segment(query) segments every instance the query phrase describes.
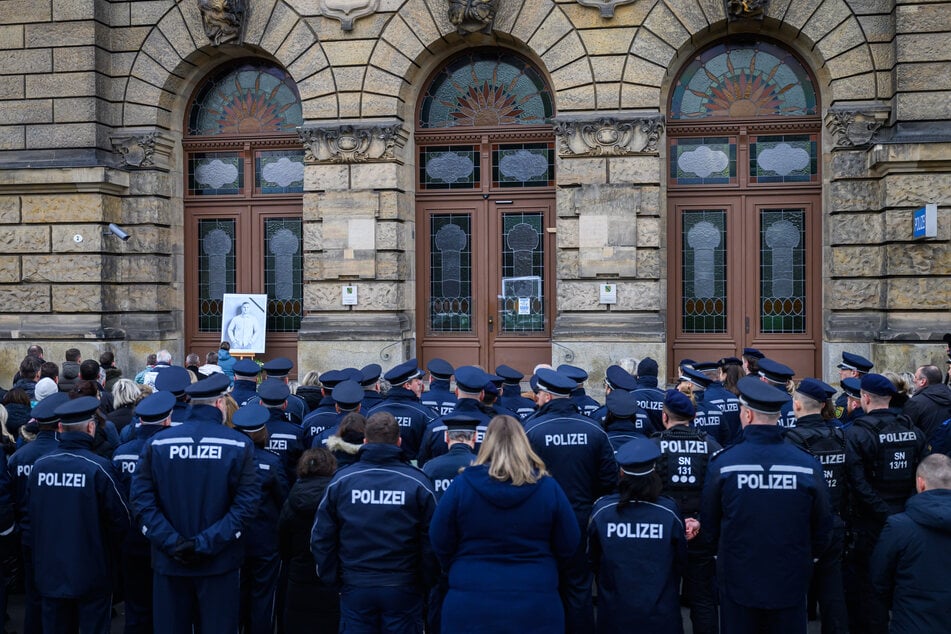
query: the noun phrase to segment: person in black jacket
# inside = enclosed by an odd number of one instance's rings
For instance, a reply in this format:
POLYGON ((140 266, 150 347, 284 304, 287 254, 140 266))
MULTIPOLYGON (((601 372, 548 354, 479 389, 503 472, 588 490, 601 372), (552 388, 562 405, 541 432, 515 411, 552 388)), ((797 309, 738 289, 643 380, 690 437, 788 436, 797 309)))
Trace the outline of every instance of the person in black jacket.
POLYGON ((942 372, 934 365, 925 365, 917 368, 914 376, 915 386, 914 396, 905 403, 903 411, 922 432, 930 439, 938 426, 943 422, 951 417, 951 389, 942 383, 942 372))
POLYGON ((284 632, 336 632, 339 627, 339 597, 335 588, 322 582, 317 575, 310 549, 311 530, 316 510, 337 467, 337 463, 331 452, 322 447, 306 450, 301 457, 297 466, 297 479, 281 511, 278 524, 279 553, 288 574, 283 617, 284 632))

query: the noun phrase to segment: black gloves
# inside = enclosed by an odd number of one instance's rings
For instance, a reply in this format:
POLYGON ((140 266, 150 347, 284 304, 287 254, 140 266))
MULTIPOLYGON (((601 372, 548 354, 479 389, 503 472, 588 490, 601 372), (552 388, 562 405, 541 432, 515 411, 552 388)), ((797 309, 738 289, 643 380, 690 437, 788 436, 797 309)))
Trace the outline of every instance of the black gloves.
POLYGON ((189 567, 197 565, 203 560, 203 556, 196 552, 196 547, 195 540, 180 538, 171 551, 170 555, 175 562, 183 566, 189 567))

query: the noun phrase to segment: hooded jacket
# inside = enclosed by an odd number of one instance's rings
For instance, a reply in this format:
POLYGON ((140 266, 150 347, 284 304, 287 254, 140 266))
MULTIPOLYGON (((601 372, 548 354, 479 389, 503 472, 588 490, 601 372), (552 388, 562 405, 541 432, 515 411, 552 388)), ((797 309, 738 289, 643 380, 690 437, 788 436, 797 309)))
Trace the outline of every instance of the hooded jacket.
POLYGON ((951 390, 946 385, 937 384, 928 385, 906 402, 903 411, 926 436, 930 439, 935 429, 943 422, 951 417, 951 390))
POLYGON ((64 361, 60 370, 60 376, 58 384, 60 392, 69 392, 75 386, 79 379, 80 371, 80 363, 73 361, 64 361))
POLYGON ((951 632, 951 587, 947 582, 947 572, 951 565, 951 489, 936 489, 925 491, 910 498, 906 505, 906 511, 889 517, 872 557, 870 569, 873 586, 885 604, 891 606, 892 619, 889 631, 893 634, 916 634, 926 632, 951 632))
POLYGON ((356 462, 359 449, 362 445, 362 441, 360 444, 349 442, 345 439, 335 434, 328 438, 325 445, 328 450, 331 451, 337 460, 338 470, 339 470, 356 462))

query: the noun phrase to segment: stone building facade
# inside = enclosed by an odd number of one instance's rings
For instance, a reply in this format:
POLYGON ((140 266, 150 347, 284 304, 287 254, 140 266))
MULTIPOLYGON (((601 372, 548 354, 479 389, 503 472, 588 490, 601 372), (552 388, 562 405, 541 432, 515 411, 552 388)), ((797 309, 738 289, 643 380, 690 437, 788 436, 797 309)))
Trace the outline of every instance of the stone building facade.
POLYGON ((40 0, 0 4, 0 383, 6 384, 30 342, 42 344, 53 361, 71 346, 92 358, 108 348, 129 373, 156 349, 203 353, 218 346, 221 292, 269 294, 269 313, 287 318, 267 352, 295 354, 301 371, 443 355, 460 362, 524 365, 542 359, 588 366, 595 376, 621 357, 654 356, 665 370, 682 358, 718 358, 754 344, 806 373, 832 378, 841 351, 852 349, 891 369, 944 360, 942 335, 951 329, 951 214, 951 2, 852 0, 236 0, 220 3, 191 0, 40 0), (261 77, 293 96, 269 111, 281 129, 203 128, 202 117, 223 116, 241 72, 259 74, 237 93, 260 95, 261 77), (478 181, 462 192, 439 163, 471 155, 478 181), (928 203, 937 205, 937 237, 914 239, 912 215, 928 203), (303 163, 302 174, 278 187, 260 175, 269 162, 303 163), (462 98, 512 116, 461 121, 462 98), (809 159, 770 171, 764 152, 792 149, 809 159), (200 180, 213 168, 241 171, 242 184, 230 191, 227 178, 200 180), (247 248, 204 239, 214 231, 255 242, 247 248), (536 90, 503 105, 501 88, 536 90), (770 213, 788 234, 765 232, 770 213), (114 222, 131 236, 126 242, 107 232, 114 222), (490 81, 471 69, 494 63, 490 81), (713 97, 722 93, 729 103, 715 112, 713 97))

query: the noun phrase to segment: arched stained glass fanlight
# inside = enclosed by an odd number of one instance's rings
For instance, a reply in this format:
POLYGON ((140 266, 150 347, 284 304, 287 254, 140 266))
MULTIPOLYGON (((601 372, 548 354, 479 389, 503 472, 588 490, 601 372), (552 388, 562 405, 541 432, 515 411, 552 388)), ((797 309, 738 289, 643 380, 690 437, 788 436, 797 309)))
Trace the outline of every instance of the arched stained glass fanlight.
POLYGON ((508 52, 482 50, 464 54, 454 59, 435 76, 422 100, 419 124, 420 128, 446 128, 453 127, 498 126, 513 124, 538 125, 548 123, 553 114, 553 101, 543 77, 530 63, 508 52))
POLYGON ((672 120, 691 120, 713 118, 747 118, 777 116, 811 116, 817 113, 816 93, 812 80, 799 60, 790 52, 768 42, 756 41, 743 43, 733 42, 720 43, 699 53, 684 68, 674 88, 670 111, 672 120))
POLYGON ((228 135, 249 135, 275 133, 291 133, 302 124, 302 109, 296 85, 286 72, 263 61, 246 61, 234 66, 229 66, 206 82, 197 93, 190 109, 189 117, 188 134, 195 136, 228 135))

